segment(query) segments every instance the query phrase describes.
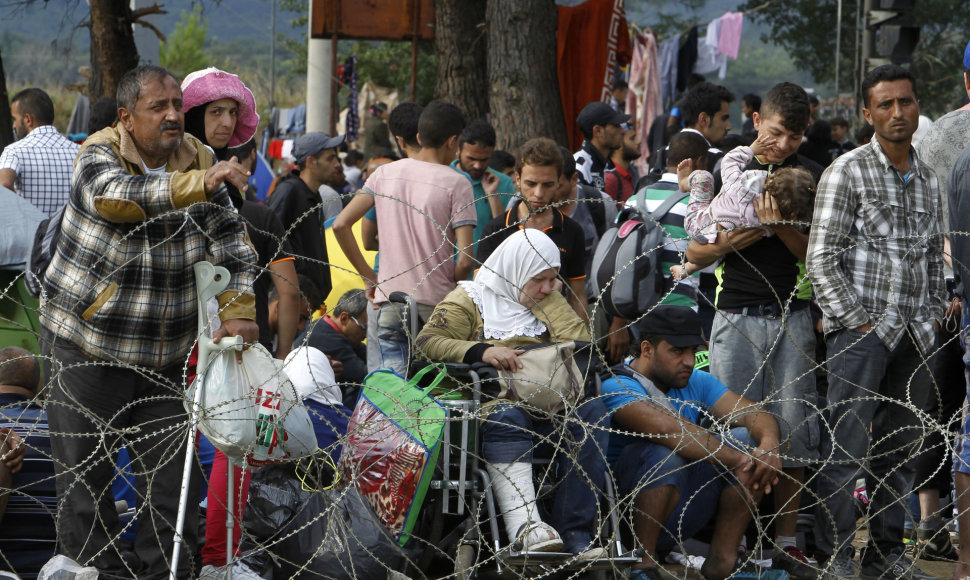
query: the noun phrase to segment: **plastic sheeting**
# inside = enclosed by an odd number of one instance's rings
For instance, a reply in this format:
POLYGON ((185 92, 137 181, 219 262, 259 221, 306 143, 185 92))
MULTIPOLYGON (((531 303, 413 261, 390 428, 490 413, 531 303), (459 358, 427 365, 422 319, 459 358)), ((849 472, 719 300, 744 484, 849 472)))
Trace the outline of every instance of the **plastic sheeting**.
POLYGON ((393 539, 354 486, 342 489, 312 490, 332 483, 333 472, 324 470, 298 478, 288 465, 275 465, 262 468, 253 472, 245 518, 246 533, 258 539, 271 552, 278 567, 274 572, 274 578, 330 578, 334 579, 385 578, 387 570, 398 566, 401 556, 393 539))

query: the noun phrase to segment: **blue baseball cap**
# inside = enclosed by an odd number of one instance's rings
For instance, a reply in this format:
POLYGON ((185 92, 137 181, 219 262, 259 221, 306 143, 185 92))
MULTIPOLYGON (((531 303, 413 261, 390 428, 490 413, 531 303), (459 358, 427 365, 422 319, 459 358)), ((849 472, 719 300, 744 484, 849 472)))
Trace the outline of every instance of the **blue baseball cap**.
POLYGON ((970 42, 968 42, 964 55, 963 64, 965 69, 970 69, 970 42))
POLYGON ((310 156, 315 156, 322 151, 339 147, 344 141, 344 135, 332 137, 320 132, 311 132, 303 135, 294 141, 293 150, 293 155, 297 164, 310 156))

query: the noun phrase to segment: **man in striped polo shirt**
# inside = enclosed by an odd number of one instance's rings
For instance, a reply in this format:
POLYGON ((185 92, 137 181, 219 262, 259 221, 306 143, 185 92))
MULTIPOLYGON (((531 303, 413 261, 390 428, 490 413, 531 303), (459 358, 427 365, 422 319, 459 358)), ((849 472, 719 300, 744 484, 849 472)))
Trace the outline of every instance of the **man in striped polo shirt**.
POLYGON ((667 155, 667 165, 666 170, 658 181, 642 189, 625 203, 627 207, 636 207, 640 198, 645 197, 646 210, 652 212, 661 206, 668 197, 679 194, 683 198, 658 220, 665 231, 665 245, 661 251, 661 264, 665 280, 663 304, 683 306, 687 306, 697 310, 697 276, 687 276, 675 281, 671 274, 670 267, 682 264, 682 256, 686 249, 690 240, 684 225, 684 221, 689 200, 689 192, 680 192, 676 170, 677 164, 686 159, 692 159, 695 166, 705 167, 708 147, 707 141, 698 132, 680 132, 672 138, 667 155))

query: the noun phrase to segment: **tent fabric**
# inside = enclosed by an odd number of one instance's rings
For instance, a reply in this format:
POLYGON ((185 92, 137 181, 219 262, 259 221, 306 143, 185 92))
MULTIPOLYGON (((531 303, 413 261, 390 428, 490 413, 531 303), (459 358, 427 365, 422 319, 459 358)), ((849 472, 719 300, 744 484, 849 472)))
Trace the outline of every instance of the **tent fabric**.
POLYGON ((559 84, 563 111, 571 149, 576 151, 582 143, 582 135, 576 124, 576 117, 586 104, 596 101, 609 102, 616 69, 630 63, 630 41, 624 0, 557 0, 558 13, 557 60, 559 84))

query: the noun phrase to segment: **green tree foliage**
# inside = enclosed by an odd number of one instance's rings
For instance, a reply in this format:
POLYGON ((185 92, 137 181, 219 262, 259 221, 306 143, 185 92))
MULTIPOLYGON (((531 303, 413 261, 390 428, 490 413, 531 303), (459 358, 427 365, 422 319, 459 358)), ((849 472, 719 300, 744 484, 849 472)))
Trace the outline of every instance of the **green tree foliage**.
MULTIPOLYGON (((358 76, 359 84, 369 81, 379 86, 398 89, 402 101, 410 99, 411 57, 411 42, 339 40, 338 45, 338 64, 342 64, 351 53, 358 56, 358 76)), ((436 82, 437 60, 431 41, 419 42, 417 85, 417 101, 424 104, 433 100, 436 82)), ((306 75, 307 46, 306 38, 296 39, 277 34, 278 42, 294 57, 286 64, 293 74, 306 75)), ((306 30, 309 21, 306 0, 279 0, 278 6, 281 12, 289 12, 294 15, 287 19, 292 27, 306 30)), ((344 106, 346 89, 341 89, 340 94, 344 106)))
MULTIPOLYGON (((935 116, 948 111, 964 91, 960 80, 962 72, 962 52, 970 35, 970 11, 957 9, 949 0, 918 0, 911 15, 921 27, 921 38, 914 54, 911 68, 917 76, 923 112, 935 116)), ((837 0, 793 0, 766 2, 762 0, 748 0, 738 8, 746 12, 746 16, 766 25, 770 31, 762 36, 763 40, 773 42, 786 50, 798 67, 808 71, 819 83, 832 83, 834 79, 837 0)), ((842 50, 840 57, 840 92, 853 87, 853 52, 855 48, 855 2, 844 1, 841 26, 842 50)))
POLYGON ((188 73, 205 68, 210 65, 210 60, 203 49, 207 35, 207 21, 201 17, 201 7, 196 4, 191 12, 182 11, 180 19, 174 30, 160 46, 160 64, 173 72, 177 78, 182 78, 188 73))
POLYGON ((701 12, 706 6, 708 0, 681 0, 677 2, 655 2, 647 0, 628 0, 626 4, 628 20, 643 26, 649 26, 659 37, 664 38, 673 34, 680 33, 701 22, 701 12))
MULTIPOLYGON (((353 41, 340 43, 338 50, 338 58, 341 63, 351 54, 356 54, 358 58, 358 75, 359 83, 370 81, 379 86, 398 88, 400 101, 410 100, 410 91, 412 47, 410 42, 353 41)), ((437 59, 432 42, 420 42, 418 48, 417 84, 416 97, 418 103, 426 104, 433 100, 436 85, 437 59)))

